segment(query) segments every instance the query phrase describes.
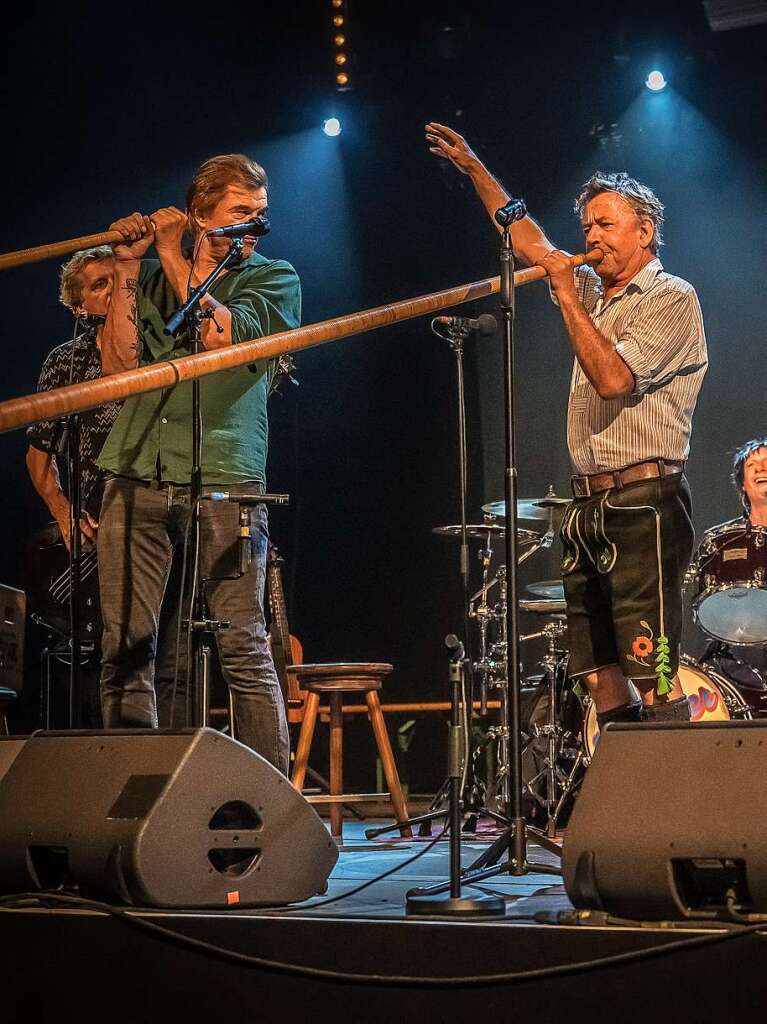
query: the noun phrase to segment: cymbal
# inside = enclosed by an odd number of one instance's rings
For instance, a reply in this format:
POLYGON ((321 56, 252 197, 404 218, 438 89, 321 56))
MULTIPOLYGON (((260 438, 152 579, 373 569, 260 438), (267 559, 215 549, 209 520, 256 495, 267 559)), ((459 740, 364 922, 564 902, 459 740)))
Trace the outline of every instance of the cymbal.
MULTIPOLYGON (((467 538, 487 541, 490 537, 505 538, 505 527, 494 523, 466 525, 467 538)), ((517 544, 532 544, 539 540, 540 536, 537 532, 527 529, 517 528, 517 544)), ((433 528, 432 533, 441 536, 460 538, 461 534, 461 525, 448 525, 433 528)))
POLYGON ((523 599, 519 599, 519 607, 521 611, 550 615, 565 613, 566 608, 564 600, 541 599, 537 600, 523 599))
POLYGON ((564 590, 562 580, 546 580, 528 584, 526 589, 530 592, 540 597, 553 601, 564 602, 564 590))
MULTIPOLYGON (((564 507, 570 503, 570 499, 558 497, 553 494, 542 498, 517 499, 517 515, 519 519, 548 520, 550 516, 554 519, 558 518, 563 513, 564 507)), ((499 500, 482 506, 482 511, 500 518, 505 517, 506 511, 506 505, 505 500, 499 500)))

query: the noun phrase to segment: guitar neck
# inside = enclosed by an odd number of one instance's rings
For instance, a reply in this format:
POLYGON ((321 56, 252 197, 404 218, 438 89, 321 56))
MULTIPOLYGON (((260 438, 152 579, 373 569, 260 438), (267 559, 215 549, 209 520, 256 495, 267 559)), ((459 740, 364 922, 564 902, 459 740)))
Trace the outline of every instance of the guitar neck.
POLYGON ((272 619, 271 627, 272 643, 277 643, 283 650, 286 664, 292 664, 292 658, 290 638, 280 564, 275 560, 269 567, 268 573, 269 587, 269 596, 272 619))
POLYGON ((272 618, 270 633, 272 652, 275 668, 286 701, 301 700, 296 674, 286 672, 287 667, 294 663, 293 652, 288 622, 281 569, 281 561, 277 555, 275 549, 270 547, 267 569, 267 582, 269 601, 272 618))

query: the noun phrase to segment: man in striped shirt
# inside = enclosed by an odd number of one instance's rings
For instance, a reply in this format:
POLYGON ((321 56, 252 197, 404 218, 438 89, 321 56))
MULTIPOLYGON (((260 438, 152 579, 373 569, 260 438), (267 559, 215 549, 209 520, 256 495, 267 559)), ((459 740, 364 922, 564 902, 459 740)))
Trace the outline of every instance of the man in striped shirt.
MULTIPOLYGON (((563 519, 563 575, 567 608, 571 676, 583 679, 595 704, 600 728, 612 721, 689 719, 689 708, 677 674, 682 620, 681 583, 692 552, 694 538, 689 491, 683 470, 689 447, 692 415, 708 361, 702 319, 695 291, 688 283, 665 272, 656 254, 662 242, 663 206, 650 189, 624 174, 594 174, 574 204, 583 224, 585 249, 599 251, 593 266, 573 271, 567 255, 555 249, 540 227, 528 216, 511 226, 513 250, 523 261, 546 268, 554 302, 558 305, 575 357, 568 411, 568 437, 574 498, 563 519)), ((491 218, 510 198, 458 133, 433 122, 425 128, 430 150, 469 176, 491 218)))

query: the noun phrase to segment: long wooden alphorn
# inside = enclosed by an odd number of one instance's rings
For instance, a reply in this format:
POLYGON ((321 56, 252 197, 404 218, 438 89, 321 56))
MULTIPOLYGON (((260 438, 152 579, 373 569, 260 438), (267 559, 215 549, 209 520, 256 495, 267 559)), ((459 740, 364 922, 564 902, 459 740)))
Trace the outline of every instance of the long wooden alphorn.
MULTIPOLYGON (((54 419, 139 394, 170 387, 180 382, 209 375, 222 370, 313 347, 487 296, 499 292, 499 277, 494 277, 344 316, 218 349, 146 365, 101 378, 0 402, 0 432, 25 427, 42 420, 54 419)), ((541 267, 536 266, 514 273, 515 288, 543 278, 547 272, 541 267)), ((597 250, 570 258, 573 267, 598 260, 602 254, 597 250)))
POLYGON ((99 233, 7 253, 0 255, 0 270, 70 254, 80 250, 119 242, 124 240, 123 235, 117 231, 107 231, 99 233))

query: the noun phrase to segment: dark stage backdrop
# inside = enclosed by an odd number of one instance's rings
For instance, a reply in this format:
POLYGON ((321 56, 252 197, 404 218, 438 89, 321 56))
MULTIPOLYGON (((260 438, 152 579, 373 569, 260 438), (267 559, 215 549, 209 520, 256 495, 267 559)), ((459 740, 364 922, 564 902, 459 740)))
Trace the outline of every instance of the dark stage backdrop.
MULTIPOLYGON (((134 4, 127 22, 106 24, 104 5, 82 4, 75 10, 28 4, 6 26, 6 175, 2 251, 102 230, 119 214, 183 202, 185 183, 200 160, 216 152, 245 151, 266 165, 271 178, 272 231, 262 251, 292 260, 303 279, 305 323, 495 274, 498 240, 467 180, 429 155, 421 137, 424 122, 437 119, 463 131, 513 193, 523 196, 557 243, 575 252, 582 248, 571 200, 581 182, 596 168, 625 169, 653 185, 667 204, 665 266, 696 284, 705 313, 711 362, 696 421, 690 470, 699 530, 738 511, 727 480, 730 449, 755 433, 765 433, 762 272, 765 263, 764 28, 713 36, 698 3, 623 5, 619 19, 600 3, 563 20, 501 3, 423 3, 400 14, 350 2, 356 90, 344 96, 332 95, 327 3, 249 5, 237 2, 211 12, 195 1, 185 6, 134 4), (640 84, 653 60, 662 60, 673 86, 653 97, 640 84), (332 112, 344 121, 340 138, 325 138, 318 126, 332 112)), ((307 660, 391 660, 397 669, 386 687, 386 699, 419 700, 447 697, 444 635, 461 627, 456 547, 430 530, 459 519, 454 357, 422 319, 299 355, 297 389, 287 383, 271 403, 270 486, 292 493, 292 508, 272 513, 272 534, 287 560, 287 589, 292 628, 303 642, 307 660)), ((543 284, 519 291, 517 327, 518 458, 521 494, 566 493, 565 411, 570 365, 566 337, 543 284)), ((46 262, 0 274, 4 366, 2 398, 32 391, 45 352, 68 337, 72 323, 56 301, 56 263, 46 262)), ((503 423, 500 337, 469 345, 466 358, 470 449, 470 521, 503 490, 503 423)), ((21 552, 26 539, 47 518, 25 475, 23 433, 0 436, 2 483, 0 580, 24 586, 21 552)), ((418 791, 437 785, 445 772, 444 720, 419 717, 406 768, 418 791)), ((349 782, 369 787, 372 759, 364 722, 351 724, 349 782)), ((35 726, 35 659, 43 634, 32 630, 28 687, 20 727, 35 726)), ((555 550, 526 565, 524 581, 556 576, 555 550)), ((491 300, 458 313, 498 312, 491 300)), ((525 652, 525 671, 533 672, 539 649, 525 652)))

